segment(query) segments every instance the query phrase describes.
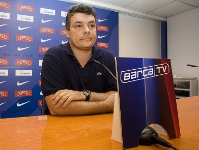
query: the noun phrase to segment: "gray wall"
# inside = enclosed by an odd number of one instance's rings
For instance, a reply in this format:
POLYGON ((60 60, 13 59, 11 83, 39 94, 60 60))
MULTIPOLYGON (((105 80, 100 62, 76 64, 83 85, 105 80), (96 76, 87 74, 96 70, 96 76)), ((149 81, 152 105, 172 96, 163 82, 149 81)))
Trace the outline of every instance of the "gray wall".
POLYGON ((160 50, 160 22, 156 21, 148 20, 140 18, 130 16, 121 14, 119 14, 119 56, 124 57, 134 57, 155 58, 160 58, 161 55, 160 50))
POLYGON ((196 68, 188 67, 187 64, 191 64, 198 65, 199 67, 199 8, 195 9, 178 15, 176 15, 167 19, 168 27, 168 57, 169 59, 170 57, 172 66, 173 74, 177 76, 184 77, 197 77, 199 80, 199 68, 196 68))

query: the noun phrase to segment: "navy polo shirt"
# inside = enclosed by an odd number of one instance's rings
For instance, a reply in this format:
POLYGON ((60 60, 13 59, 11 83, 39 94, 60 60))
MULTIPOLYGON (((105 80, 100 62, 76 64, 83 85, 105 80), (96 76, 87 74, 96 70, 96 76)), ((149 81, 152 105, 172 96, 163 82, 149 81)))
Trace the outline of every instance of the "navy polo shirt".
POLYGON ((42 90, 44 97, 48 95, 53 94, 58 90, 67 89, 76 90, 78 91, 89 90, 92 92, 102 92, 115 91, 117 90, 116 81, 114 77, 101 65, 95 62, 94 63, 94 59, 105 65, 115 76, 115 63, 114 56, 109 50, 101 49, 97 46, 93 46, 92 51, 92 56, 87 63, 83 69, 77 60, 74 56, 69 44, 70 43, 65 44, 50 48, 46 53, 43 59, 42 69, 41 76, 41 82, 42 90))

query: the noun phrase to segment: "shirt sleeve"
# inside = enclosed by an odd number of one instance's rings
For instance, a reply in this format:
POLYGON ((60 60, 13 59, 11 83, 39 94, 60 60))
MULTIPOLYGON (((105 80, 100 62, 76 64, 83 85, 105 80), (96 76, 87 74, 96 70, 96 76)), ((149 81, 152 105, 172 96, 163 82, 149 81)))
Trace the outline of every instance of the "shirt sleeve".
POLYGON ((63 89, 64 89, 64 82, 63 63, 61 54, 60 54, 58 49, 54 48, 50 48, 46 53, 44 56, 42 65, 41 78, 41 84, 42 90, 44 97, 48 95, 53 94, 57 91, 63 89))

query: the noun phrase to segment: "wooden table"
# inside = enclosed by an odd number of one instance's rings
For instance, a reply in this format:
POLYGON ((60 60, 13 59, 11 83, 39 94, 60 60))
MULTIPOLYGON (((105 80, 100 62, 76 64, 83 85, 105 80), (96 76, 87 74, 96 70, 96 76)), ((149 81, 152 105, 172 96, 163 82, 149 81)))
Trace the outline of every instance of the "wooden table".
MULTIPOLYGON (((79 116, 41 116, 25 117, 5 119, 0 119, 0 149, 3 150, 122 150, 122 145, 119 143, 111 139, 112 128, 112 124, 113 114, 103 114, 101 115, 79 116)), ((178 98, 177 103, 180 123, 181 137, 176 139, 170 140, 169 141, 167 137, 163 137, 173 145, 181 150, 195 150, 199 149, 199 96, 195 97, 179 99, 178 98)), ((151 146, 139 146, 135 148, 131 148, 130 150, 172 150, 158 145, 153 145, 151 146)))

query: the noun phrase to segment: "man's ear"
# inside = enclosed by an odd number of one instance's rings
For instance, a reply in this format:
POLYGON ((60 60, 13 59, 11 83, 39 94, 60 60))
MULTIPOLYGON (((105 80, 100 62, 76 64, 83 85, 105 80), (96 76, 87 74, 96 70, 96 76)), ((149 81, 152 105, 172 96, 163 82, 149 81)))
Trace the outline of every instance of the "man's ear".
POLYGON ((70 38, 69 33, 70 32, 66 29, 65 28, 66 34, 66 35, 69 39, 70 38))

